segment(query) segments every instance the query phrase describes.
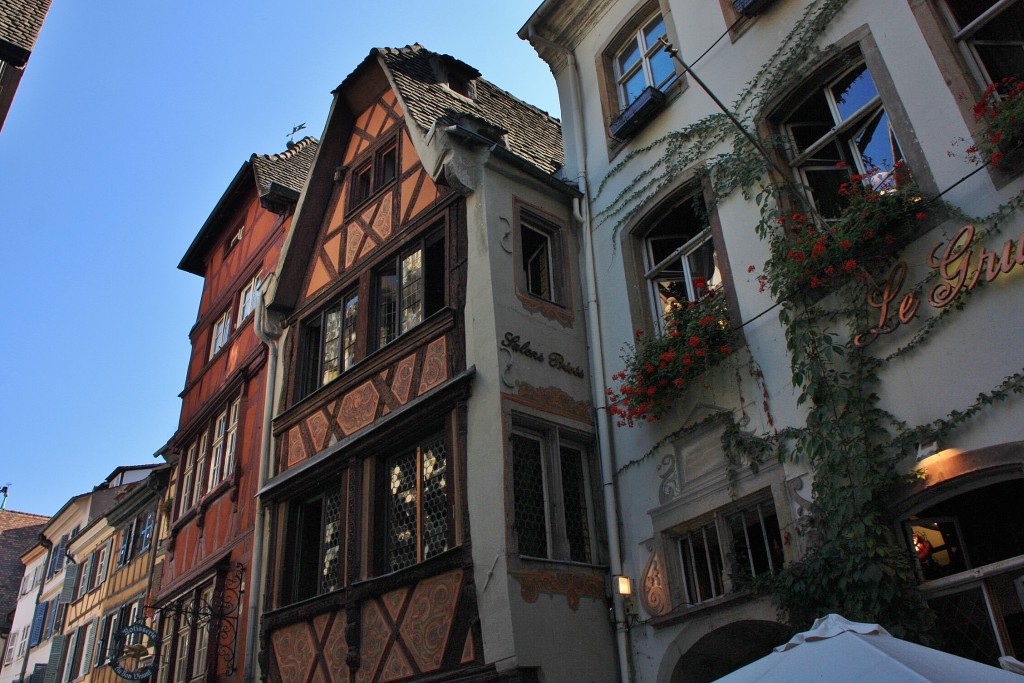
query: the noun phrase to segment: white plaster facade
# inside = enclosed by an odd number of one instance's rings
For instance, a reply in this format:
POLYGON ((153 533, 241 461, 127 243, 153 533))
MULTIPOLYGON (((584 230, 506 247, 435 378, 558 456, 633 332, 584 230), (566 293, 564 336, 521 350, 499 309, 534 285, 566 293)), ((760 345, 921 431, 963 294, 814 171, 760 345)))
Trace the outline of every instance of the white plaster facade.
MULTIPOLYGON (((686 608, 679 559, 681 538, 715 515, 737 511, 755 500, 770 503, 776 512, 787 563, 800 557, 805 545, 798 522, 811 495, 811 478, 803 462, 766 465, 755 475, 744 471, 731 493, 716 425, 675 438, 665 438, 713 410, 728 409, 743 428, 757 434, 805 423, 791 377, 784 336, 770 292, 759 291, 757 279, 769 254, 767 243, 753 233, 760 215, 755 201, 734 191, 711 207, 718 264, 741 321, 746 346, 705 377, 664 419, 632 428, 618 428, 605 416, 599 437, 615 462, 621 545, 622 570, 641 594, 640 624, 627 628, 632 681, 661 682, 692 680, 683 656, 704 636, 732 623, 775 621, 775 611, 768 601, 728 595, 686 608), (668 603, 651 606, 652 587, 644 579, 658 582, 668 603), (767 392, 770 414, 763 409, 762 390, 767 392), (761 369, 763 381, 751 375, 750 366, 761 369)), ((611 65, 623 41, 653 16, 661 14, 670 40, 699 75, 725 104, 734 102, 798 20, 826 3, 789 0, 767 2, 759 15, 728 28, 738 17, 727 0, 578 1, 546 0, 519 32, 551 66, 559 90, 566 150, 566 177, 581 178, 589 210, 583 220, 594 246, 591 262, 584 253, 583 266, 593 271, 586 297, 597 301, 590 319, 594 399, 600 405, 611 374, 621 369, 620 348, 633 341, 634 328, 652 329, 642 274, 632 260, 655 208, 690 184, 697 167, 723 148, 674 174, 657 193, 628 183, 660 156, 658 139, 719 111, 709 96, 677 66, 677 85, 664 88, 667 103, 636 135, 622 143, 610 136, 609 122, 619 114, 611 65), (622 225, 600 214, 620 192, 640 190, 642 208, 622 225)), ((850 1, 831 19, 816 45, 823 53, 803 68, 799 79, 772 95, 776 103, 796 94, 842 48, 857 48, 868 66, 910 169, 926 194, 948 190, 943 198, 969 215, 984 217, 1024 189, 1019 165, 1002 170, 986 169, 956 184, 978 168, 958 153, 977 130, 969 109, 984 87, 968 42, 956 43, 943 4, 934 0, 850 1)), ((967 407, 1024 365, 1020 300, 1024 290, 1017 267, 982 289, 923 346, 882 366, 881 406, 911 425, 925 424, 967 407)), ((903 537, 905 518, 950 496, 1000 481, 1022 481, 1024 402, 1013 398, 986 408, 936 447, 943 452, 919 465, 927 475, 918 492, 899 507, 893 525, 903 537)), ((991 610, 1019 623, 1024 595, 995 595, 1024 573, 1024 554, 979 569, 925 583, 929 596, 974 587, 991 610), (978 579, 1000 574, 999 589, 978 579)), ((938 243, 947 244, 965 221, 953 219, 934 221, 900 256, 909 265, 908 283, 927 275, 927 256, 938 243)), ((906 344, 925 319, 937 311, 924 302, 919 316, 870 348, 883 356, 906 344)), ((984 246, 997 252, 1024 232, 1024 222, 1018 212, 984 246)), ((1018 627, 999 624, 994 629, 1001 653, 1023 656, 1018 627)), ((787 113, 768 107, 751 113, 764 134, 787 113)), ((914 467, 914 453, 901 466, 914 467)))

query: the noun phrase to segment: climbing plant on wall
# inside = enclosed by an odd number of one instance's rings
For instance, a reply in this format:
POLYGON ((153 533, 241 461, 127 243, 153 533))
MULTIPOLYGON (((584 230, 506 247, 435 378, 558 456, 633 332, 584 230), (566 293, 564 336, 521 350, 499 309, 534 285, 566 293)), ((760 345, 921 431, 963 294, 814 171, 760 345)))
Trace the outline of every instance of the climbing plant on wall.
MULTIPOLYGON (((886 362, 922 347, 934 331, 962 308, 967 296, 928 319, 902 348, 880 357, 854 343, 854 331, 871 328, 864 302, 867 291, 890 269, 901 247, 943 216, 967 219, 955 208, 923 195, 907 177, 881 191, 854 175, 842 189, 842 212, 826 221, 810 213, 799 188, 770 169, 770 164, 725 115, 714 114, 626 155, 601 181, 594 200, 605 202, 594 219, 613 226, 613 235, 645 210, 645 201, 683 172, 697 167, 710 178, 719 199, 737 191, 758 204, 761 213, 757 234, 768 243, 770 255, 760 277, 775 297, 791 363, 792 383, 807 414, 805 423, 758 435, 744 433, 734 421, 726 427, 722 443, 733 471, 740 461, 756 465, 770 459, 805 462, 813 472, 814 545, 804 557, 771 576, 763 577, 753 587, 772 595, 783 617, 797 627, 809 626, 812 618, 836 611, 851 619, 878 622, 898 636, 928 641, 933 618, 918 590, 913 558, 895 537, 888 501, 908 480, 904 461, 924 438, 940 438, 965 424, 987 405, 1024 392, 1024 371, 1014 374, 964 408, 926 425, 909 426, 879 406, 879 372, 886 362), (622 191, 608 197, 609 187, 625 178, 622 191)), ((754 75, 732 106, 734 116, 745 126, 763 119, 765 103, 797 83, 821 51, 820 41, 827 26, 846 5, 846 0, 813 0, 769 60, 754 75)), ((971 219, 989 236, 1021 205, 1020 195, 988 217, 971 219)))

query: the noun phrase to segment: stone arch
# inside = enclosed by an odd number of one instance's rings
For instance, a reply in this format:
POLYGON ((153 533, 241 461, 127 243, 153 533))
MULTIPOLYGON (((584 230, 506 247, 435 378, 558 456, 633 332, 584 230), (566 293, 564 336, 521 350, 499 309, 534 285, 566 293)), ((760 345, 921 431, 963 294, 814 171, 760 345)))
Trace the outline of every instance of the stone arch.
POLYGON ((685 629, 675 640, 663 659, 657 678, 658 683, 706 683, 721 677, 770 653, 773 648, 787 641, 796 631, 792 628, 774 621, 750 619, 735 621, 713 629, 708 622, 691 624, 695 629, 685 629))

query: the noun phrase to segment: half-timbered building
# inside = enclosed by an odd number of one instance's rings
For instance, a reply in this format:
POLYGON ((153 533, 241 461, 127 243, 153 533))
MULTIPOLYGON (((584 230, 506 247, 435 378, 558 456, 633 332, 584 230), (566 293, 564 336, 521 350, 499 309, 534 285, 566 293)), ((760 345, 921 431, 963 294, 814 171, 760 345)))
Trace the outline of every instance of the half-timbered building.
POLYGON ((583 305, 574 258, 579 248, 572 207, 578 192, 558 177, 562 156, 559 122, 486 81, 468 64, 417 46, 375 50, 340 84, 268 303, 269 314, 284 329, 277 341, 282 365, 272 473, 260 496, 272 514, 261 662, 270 681, 510 680, 609 680, 615 669, 612 629, 608 617, 606 547, 594 449, 583 305))
POLYGON ((254 155, 244 162, 181 260, 179 269, 205 278, 196 325, 190 331, 192 352, 187 372, 179 428, 162 452, 174 468, 173 493, 166 507, 171 520, 166 557, 157 606, 160 613, 161 655, 155 679, 161 683, 201 680, 238 680, 242 674, 249 614, 242 598, 252 567, 254 505, 261 450, 265 388, 266 349, 252 330, 259 285, 274 268, 318 142, 306 137, 278 155, 254 155))

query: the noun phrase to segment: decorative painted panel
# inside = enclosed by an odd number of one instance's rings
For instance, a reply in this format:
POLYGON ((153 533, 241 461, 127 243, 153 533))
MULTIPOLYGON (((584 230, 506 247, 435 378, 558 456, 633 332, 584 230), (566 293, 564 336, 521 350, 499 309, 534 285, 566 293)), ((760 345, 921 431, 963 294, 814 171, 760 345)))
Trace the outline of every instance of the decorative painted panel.
POLYGON ((404 123, 402 110, 394 93, 388 91, 356 119, 343 159, 343 164, 361 169, 375 157, 400 130, 398 151, 400 163, 394 186, 373 187, 374 196, 352 216, 353 207, 349 197, 352 169, 338 177, 338 185, 331 202, 309 275, 305 296, 309 298, 331 284, 343 271, 353 267, 371 255, 401 228, 433 205, 441 196, 441 191, 421 164, 404 123), (379 143, 374 154, 368 153, 379 143))
POLYGON ((286 455, 281 464, 281 471, 292 467, 322 450, 339 439, 353 435, 389 413, 447 381, 450 376, 448 353, 449 344, 446 336, 440 336, 392 365, 384 371, 362 382, 288 430, 285 435, 286 455))
POLYGON ((327 683, 340 683, 352 680, 358 683, 381 683, 441 671, 446 665, 465 666, 476 663, 476 649, 469 623, 474 620, 458 616, 465 575, 462 569, 455 569, 426 579, 413 586, 402 587, 363 601, 359 610, 358 668, 352 671, 355 661, 349 661, 350 650, 346 637, 346 620, 344 610, 323 614, 271 631, 270 640, 276 666, 271 668, 271 681, 282 683, 323 681, 327 683), (455 628, 457 621, 463 628, 455 628))
POLYGON ((574 611, 578 609, 580 600, 583 597, 605 600, 607 591, 604 577, 586 576, 568 572, 544 571, 513 571, 509 574, 520 583, 522 599, 529 604, 538 601, 540 593, 557 594, 564 595, 570 608, 574 611))

